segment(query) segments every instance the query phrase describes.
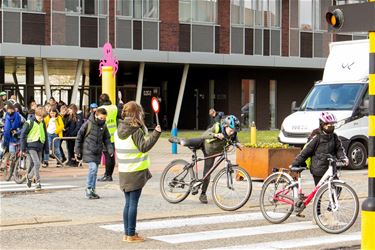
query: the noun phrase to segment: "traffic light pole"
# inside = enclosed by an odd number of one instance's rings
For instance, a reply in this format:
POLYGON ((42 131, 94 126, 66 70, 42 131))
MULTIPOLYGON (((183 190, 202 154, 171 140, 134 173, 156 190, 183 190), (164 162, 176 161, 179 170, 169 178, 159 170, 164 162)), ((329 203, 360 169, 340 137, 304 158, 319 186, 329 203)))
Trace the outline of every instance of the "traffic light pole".
MULTIPOLYGON (((369 116, 368 120, 369 124, 368 129, 369 138, 368 149, 368 198, 363 202, 362 207, 362 236, 361 249, 375 249, 374 229, 375 227, 375 30, 369 32, 370 55, 369 76, 369 116)), ((369 0, 369 2, 375 2, 375 0, 369 0)))

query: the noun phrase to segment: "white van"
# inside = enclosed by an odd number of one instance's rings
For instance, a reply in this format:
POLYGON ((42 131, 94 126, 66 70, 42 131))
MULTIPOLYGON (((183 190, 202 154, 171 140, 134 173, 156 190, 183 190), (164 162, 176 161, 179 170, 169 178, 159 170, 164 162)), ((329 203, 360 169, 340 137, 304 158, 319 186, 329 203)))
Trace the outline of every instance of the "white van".
POLYGON ((317 82, 305 98, 300 107, 296 108, 294 101, 292 108, 293 113, 285 118, 282 124, 280 133, 278 138, 280 142, 296 146, 302 146, 307 142, 307 138, 312 131, 319 127, 319 116, 321 112, 328 111, 334 114, 338 121, 335 131, 339 136, 350 160, 349 168, 354 169, 361 169, 365 167, 367 163, 368 123, 368 107, 369 103, 368 92, 369 56, 369 40, 355 40, 357 41, 336 42, 330 43, 330 52, 325 67, 322 81, 317 82))

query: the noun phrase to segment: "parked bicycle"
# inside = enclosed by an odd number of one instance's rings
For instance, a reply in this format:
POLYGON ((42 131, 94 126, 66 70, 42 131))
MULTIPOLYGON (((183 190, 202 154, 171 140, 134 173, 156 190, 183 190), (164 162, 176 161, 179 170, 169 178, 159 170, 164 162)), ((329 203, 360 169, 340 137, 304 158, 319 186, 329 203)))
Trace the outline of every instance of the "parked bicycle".
POLYGON ((356 192, 347 184, 343 181, 337 179, 338 172, 336 167, 341 167, 345 164, 332 156, 323 154, 322 156, 328 161, 329 165, 328 169, 322 178, 310 194, 305 196, 302 191, 302 183, 301 172, 307 169, 304 167, 292 167, 290 171, 296 173, 298 176, 297 180, 293 179, 286 169, 272 174, 266 179, 263 185, 260 196, 260 207, 263 215, 270 223, 280 223, 284 221, 295 211, 298 216, 302 216, 301 213, 314 198, 313 209, 313 216, 318 226, 323 230, 327 232, 336 234, 341 233, 349 229, 354 223, 358 215, 359 207, 359 202, 356 192))
POLYGON ((252 183, 251 178, 245 170, 241 167, 232 163, 228 158, 228 152, 239 146, 235 142, 225 139, 227 142, 223 152, 204 158, 197 158, 197 150, 202 149, 204 140, 200 138, 188 139, 170 138, 170 142, 179 144, 188 148, 193 151, 192 160, 190 163, 184 160, 180 159, 175 160, 168 164, 162 174, 160 182, 160 188, 162 196, 170 203, 178 203, 187 198, 189 194, 196 195, 203 183, 215 170, 224 161, 226 166, 218 172, 213 179, 212 190, 212 197, 216 205, 222 209, 228 211, 233 211, 238 209, 245 205, 251 195, 252 189, 252 183), (215 157, 219 157, 211 169, 203 178, 199 178, 198 173, 198 162, 215 157))

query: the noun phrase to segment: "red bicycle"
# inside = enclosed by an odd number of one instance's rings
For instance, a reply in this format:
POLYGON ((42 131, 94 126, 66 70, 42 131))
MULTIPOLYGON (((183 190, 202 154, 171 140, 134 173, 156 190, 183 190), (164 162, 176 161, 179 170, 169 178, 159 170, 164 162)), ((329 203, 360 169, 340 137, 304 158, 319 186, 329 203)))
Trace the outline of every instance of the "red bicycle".
POLYGON ((322 155, 328 161, 329 165, 328 169, 320 181, 316 186, 311 193, 305 196, 302 191, 302 183, 301 172, 307 169, 304 167, 292 167, 290 171, 298 174, 297 182, 291 175, 287 173, 289 170, 273 173, 266 179, 263 185, 260 196, 260 207, 263 215, 270 223, 280 223, 286 220, 294 211, 297 216, 302 216, 301 213, 314 198, 313 209, 313 216, 318 226, 323 230, 329 233, 341 233, 349 229, 354 223, 358 215, 359 209, 359 201, 356 192, 347 184, 343 181, 337 179, 337 167, 343 166, 344 164, 331 155, 322 155))

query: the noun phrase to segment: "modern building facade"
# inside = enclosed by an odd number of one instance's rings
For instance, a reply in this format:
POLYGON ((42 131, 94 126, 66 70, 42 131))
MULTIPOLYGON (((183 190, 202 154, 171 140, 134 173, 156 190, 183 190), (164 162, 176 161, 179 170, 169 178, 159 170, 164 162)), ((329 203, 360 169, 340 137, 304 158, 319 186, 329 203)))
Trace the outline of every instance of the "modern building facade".
POLYGON ((161 119, 167 119, 170 128, 172 123, 178 121, 178 127, 184 129, 205 129, 209 123, 208 110, 212 107, 227 114, 234 114, 240 117, 243 106, 244 122, 255 121, 259 129, 279 128, 284 117, 289 114, 292 100, 300 103, 315 81, 321 79, 328 51, 328 42, 368 38, 366 34, 332 34, 327 32, 325 14, 330 5, 364 2, 363 0, 180 0, 1 0, 0 24, 0 89, 17 94, 24 103, 32 99, 42 102, 50 95, 65 101, 84 105, 95 101, 100 92, 99 61, 103 56, 101 48, 107 42, 111 43, 119 63, 116 80, 120 98, 124 101, 136 99, 137 88, 142 88, 142 102, 145 107, 150 96, 156 95, 162 99, 161 119), (78 92, 73 90, 74 84, 78 85, 78 92))

